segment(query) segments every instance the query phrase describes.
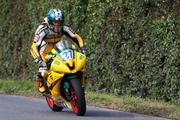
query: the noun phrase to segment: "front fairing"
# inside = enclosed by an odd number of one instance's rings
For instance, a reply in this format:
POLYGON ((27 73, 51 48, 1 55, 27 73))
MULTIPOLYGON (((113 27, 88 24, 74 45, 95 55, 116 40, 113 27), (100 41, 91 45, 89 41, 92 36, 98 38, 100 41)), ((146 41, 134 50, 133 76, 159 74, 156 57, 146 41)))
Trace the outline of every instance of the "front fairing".
POLYGON ((76 73, 78 71, 82 70, 84 67, 86 63, 87 59, 85 55, 77 51, 72 49, 68 49, 68 50, 72 50, 73 52, 73 57, 72 59, 68 59, 64 60, 60 57, 60 54, 57 50, 56 54, 57 52, 56 56, 51 64, 50 71, 52 71, 60 73, 76 73))

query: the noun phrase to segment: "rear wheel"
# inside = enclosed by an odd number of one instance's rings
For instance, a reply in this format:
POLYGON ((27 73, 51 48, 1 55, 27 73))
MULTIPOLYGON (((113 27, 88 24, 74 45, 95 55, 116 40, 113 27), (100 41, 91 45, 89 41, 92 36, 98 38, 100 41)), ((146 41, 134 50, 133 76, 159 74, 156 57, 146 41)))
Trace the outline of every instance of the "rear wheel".
POLYGON ((72 87, 71 90, 71 103, 73 107, 73 111, 79 116, 83 116, 85 114, 86 110, 86 104, 84 90, 82 87, 79 79, 72 79, 71 82, 72 87))
POLYGON ((63 107, 57 106, 58 105, 54 104, 54 100, 50 97, 46 97, 46 100, 49 106, 52 111, 55 111, 59 112, 57 111, 62 111, 63 107))

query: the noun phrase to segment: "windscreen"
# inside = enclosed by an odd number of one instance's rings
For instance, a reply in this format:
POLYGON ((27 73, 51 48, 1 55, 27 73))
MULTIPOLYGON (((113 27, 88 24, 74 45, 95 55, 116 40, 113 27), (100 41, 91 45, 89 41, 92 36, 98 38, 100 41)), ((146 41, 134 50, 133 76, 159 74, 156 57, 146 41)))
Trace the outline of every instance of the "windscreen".
POLYGON ((63 49, 72 48, 69 46, 71 46, 69 42, 67 41, 69 40, 62 40, 57 43, 56 44, 57 50, 58 48, 61 52, 63 49))
POLYGON ((69 40, 62 40, 56 44, 57 50, 58 48, 58 53, 61 59, 65 61, 69 60, 74 58, 74 54, 72 49, 68 49, 72 47, 71 46, 69 42, 67 41, 69 40))

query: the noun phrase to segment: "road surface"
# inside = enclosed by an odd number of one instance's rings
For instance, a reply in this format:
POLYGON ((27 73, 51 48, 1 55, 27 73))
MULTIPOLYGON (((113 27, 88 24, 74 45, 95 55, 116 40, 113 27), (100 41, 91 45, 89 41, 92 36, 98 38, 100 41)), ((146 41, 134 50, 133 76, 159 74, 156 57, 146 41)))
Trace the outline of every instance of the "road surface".
POLYGON ((0 120, 167 120, 167 119, 155 117, 147 116, 133 113, 117 111, 113 110, 106 109, 90 106, 87 107, 87 111, 84 117, 77 116, 70 110, 65 109, 64 108, 62 112, 54 112, 50 110, 45 100, 46 99, 41 99, 28 97, 16 96, 4 95, 0 95, 0 120))

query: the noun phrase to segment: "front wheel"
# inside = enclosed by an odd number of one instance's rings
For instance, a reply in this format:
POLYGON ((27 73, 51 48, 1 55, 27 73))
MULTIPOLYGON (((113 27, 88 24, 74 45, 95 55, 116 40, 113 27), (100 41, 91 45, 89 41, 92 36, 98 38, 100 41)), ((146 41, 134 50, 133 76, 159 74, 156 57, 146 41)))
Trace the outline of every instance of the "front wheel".
POLYGON ((84 90, 82 87, 79 79, 71 79, 71 81, 70 81, 72 86, 71 93, 71 103, 73 107, 73 111, 79 116, 83 116, 85 114, 86 110, 86 104, 84 90))

